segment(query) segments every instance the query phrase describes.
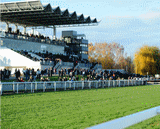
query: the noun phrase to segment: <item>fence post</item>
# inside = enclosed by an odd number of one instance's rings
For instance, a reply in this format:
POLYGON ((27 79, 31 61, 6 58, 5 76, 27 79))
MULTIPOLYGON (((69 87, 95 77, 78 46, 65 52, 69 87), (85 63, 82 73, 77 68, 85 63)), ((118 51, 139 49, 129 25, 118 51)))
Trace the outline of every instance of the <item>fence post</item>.
POLYGON ((56 82, 54 82, 54 91, 56 91, 56 82))
POLYGON ((136 80, 134 80, 134 85, 136 85, 136 80))
POLYGON ((37 92, 37 81, 35 84, 35 89, 37 92))
POLYGON ((108 87, 110 87, 110 80, 108 80, 108 87))
POLYGON ((64 90, 66 90, 66 83, 65 81, 65 86, 64 90))
POLYGON ((34 84, 33 93, 34 93, 35 86, 35 82, 34 84))
POLYGON ((98 82, 96 82, 96 88, 98 88, 98 82))
POLYGON ((17 82, 17 95, 18 93, 18 86, 19 84, 17 82))
POLYGON ((70 81, 69 87, 71 90, 71 83, 70 81))
POLYGON ((125 80, 123 80, 124 84, 124 88, 125 86, 125 80))
POLYGON ((119 88, 120 86, 120 79, 119 81, 119 88))
POLYGON ((13 81, 13 92, 15 92, 15 85, 13 81))
POLYGON ((32 81, 31 83, 31 94, 32 92, 32 81))
POLYGON ((43 92, 45 92, 45 81, 43 84, 43 92))
POLYGON ((91 90, 91 82, 89 80, 89 87, 91 90))
POLYGON ((3 90, 2 87, 2 83, 0 81, 1 90, 1 96, 3 92, 2 91, 3 90))
POLYGON ((84 86, 84 81, 82 81, 82 90, 84 86))
POLYGON ((104 81, 102 81, 102 88, 104 88, 104 81))
POLYGON ((75 89, 75 81, 74 83, 74 91, 75 89))
POLYGON ((113 80, 113 87, 115 87, 115 80, 113 80))
POLYGON ((128 87, 129 85, 129 78, 128 80, 128 87))

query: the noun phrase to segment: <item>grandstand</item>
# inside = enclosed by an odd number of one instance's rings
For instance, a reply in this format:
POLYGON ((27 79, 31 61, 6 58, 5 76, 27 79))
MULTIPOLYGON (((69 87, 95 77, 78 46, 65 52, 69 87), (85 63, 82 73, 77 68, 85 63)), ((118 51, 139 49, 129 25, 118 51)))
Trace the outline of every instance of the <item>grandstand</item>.
POLYGON ((15 2, 6 2, 0 4, 1 14, 1 21, 6 23, 6 31, 0 30, 1 42, 3 42, 3 46, 13 50, 20 51, 25 51, 33 57, 37 59, 37 60, 41 60, 41 65, 48 65, 56 68, 58 65, 55 59, 60 58, 63 62, 59 68, 59 69, 65 66, 69 68, 82 68, 86 69, 95 68, 92 64, 88 62, 88 41, 86 38, 85 34, 79 34, 75 31, 71 30, 67 31, 62 31, 61 39, 56 39, 56 28, 61 27, 74 27, 93 26, 98 25, 100 21, 95 18, 91 18, 90 16, 86 16, 83 14, 79 14, 74 11, 70 11, 67 9, 62 9, 58 6, 53 8, 50 4, 45 5, 38 0, 31 1, 15 2), (34 34, 36 28, 40 29, 49 28, 53 29, 53 34, 52 39, 39 33, 34 34), (26 28, 32 28, 32 33, 26 33, 26 28), (21 33, 17 26, 23 26, 24 30, 21 33), (15 26, 15 31, 8 25, 13 23, 15 26), (44 61, 47 57, 51 62, 44 61), (42 53, 50 57, 45 56, 45 57, 41 55, 42 53))

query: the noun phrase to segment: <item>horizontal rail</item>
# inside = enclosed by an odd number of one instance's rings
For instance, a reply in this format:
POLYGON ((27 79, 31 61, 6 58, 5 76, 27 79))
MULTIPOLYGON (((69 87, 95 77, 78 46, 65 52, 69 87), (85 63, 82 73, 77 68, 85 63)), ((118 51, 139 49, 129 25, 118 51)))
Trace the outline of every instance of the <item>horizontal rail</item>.
POLYGON ((3 93, 4 92, 12 91, 14 92, 16 91, 18 95, 18 91, 22 91, 31 90, 31 92, 37 90, 43 90, 44 93, 46 89, 50 90, 54 89, 55 92, 57 88, 58 89, 65 89, 63 90, 70 89, 79 89, 89 88, 87 89, 96 88, 117 87, 128 86, 145 85, 146 83, 146 81, 142 80, 105 80, 101 81, 58 81, 40 82, 4 82, 0 83, 1 96, 3 93))

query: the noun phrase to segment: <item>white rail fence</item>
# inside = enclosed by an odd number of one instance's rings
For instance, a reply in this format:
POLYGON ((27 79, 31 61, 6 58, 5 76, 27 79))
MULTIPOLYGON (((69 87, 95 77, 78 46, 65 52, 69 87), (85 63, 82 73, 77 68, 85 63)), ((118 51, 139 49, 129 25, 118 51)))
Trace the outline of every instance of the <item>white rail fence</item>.
POLYGON ((156 107, 146 110, 136 113, 126 116, 113 120, 109 121, 108 122, 97 125, 87 128, 88 129, 123 129, 133 125, 141 122, 150 118, 155 117, 155 116, 160 114, 160 106, 159 106, 157 107, 156 107))
POLYGON ((71 90, 84 89, 99 88, 114 87, 131 86, 144 85, 146 84, 144 80, 108 80, 104 81, 61 81, 43 82, 6 82, 0 83, 1 96, 4 92, 14 92, 18 94, 19 92, 26 91, 24 92, 28 91, 32 93, 34 93, 34 91, 41 90, 44 92, 47 90, 51 90, 55 91, 58 90, 62 90, 73 89, 71 90))

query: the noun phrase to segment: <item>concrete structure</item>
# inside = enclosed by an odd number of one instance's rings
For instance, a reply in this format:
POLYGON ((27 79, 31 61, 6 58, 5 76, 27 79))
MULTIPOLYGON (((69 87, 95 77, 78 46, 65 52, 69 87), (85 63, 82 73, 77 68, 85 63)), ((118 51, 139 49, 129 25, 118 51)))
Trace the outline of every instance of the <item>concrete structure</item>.
POLYGON ((4 47, 0 47, 0 67, 3 68, 9 68, 7 69, 11 70, 11 74, 13 74, 16 68, 22 69, 21 70, 21 72, 23 68, 30 68, 39 69, 37 68, 41 69, 41 67, 40 62, 33 61, 30 59, 26 57, 25 57, 18 53, 13 51, 8 48, 4 47))

